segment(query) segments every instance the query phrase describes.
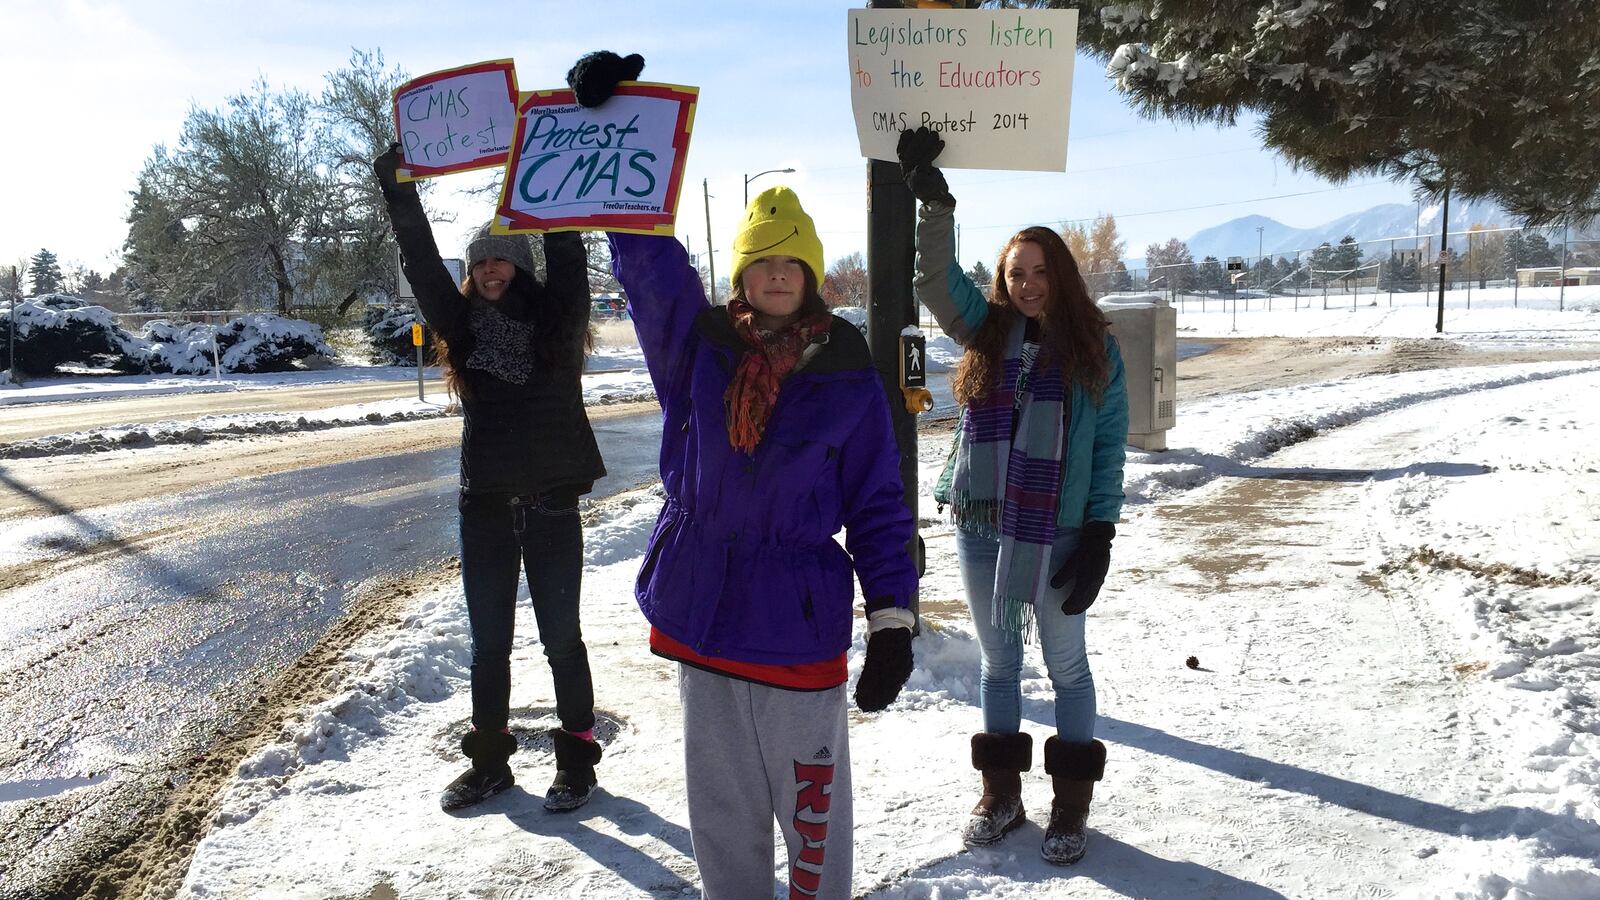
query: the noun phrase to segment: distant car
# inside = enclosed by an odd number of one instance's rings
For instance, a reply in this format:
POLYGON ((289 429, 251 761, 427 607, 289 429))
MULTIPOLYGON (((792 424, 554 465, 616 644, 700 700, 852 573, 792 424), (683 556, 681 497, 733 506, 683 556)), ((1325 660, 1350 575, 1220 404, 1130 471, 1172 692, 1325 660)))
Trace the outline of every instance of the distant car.
POLYGON ((614 298, 597 298, 592 301, 591 314, 591 319, 595 321, 602 321, 625 320, 629 318, 625 299, 614 298))

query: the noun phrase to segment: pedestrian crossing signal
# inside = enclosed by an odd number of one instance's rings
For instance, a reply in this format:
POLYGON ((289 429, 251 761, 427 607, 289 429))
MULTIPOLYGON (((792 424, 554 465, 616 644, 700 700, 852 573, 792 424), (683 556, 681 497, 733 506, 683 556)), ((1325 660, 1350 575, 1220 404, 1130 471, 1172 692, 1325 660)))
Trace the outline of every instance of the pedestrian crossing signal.
POLYGON ((900 379, 902 387, 926 387, 926 338, 919 335, 902 335, 900 339, 901 345, 900 379))

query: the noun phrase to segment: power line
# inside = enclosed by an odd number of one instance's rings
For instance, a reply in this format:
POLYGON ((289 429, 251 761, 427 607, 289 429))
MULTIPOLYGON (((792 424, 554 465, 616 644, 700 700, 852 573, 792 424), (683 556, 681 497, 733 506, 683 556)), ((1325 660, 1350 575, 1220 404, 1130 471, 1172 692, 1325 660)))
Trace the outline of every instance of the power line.
MULTIPOLYGON (((1120 220, 1146 216, 1231 206, 1319 194, 1388 183, 1382 180, 1343 185, 1323 189, 1267 196, 1215 203, 1134 213, 1110 213, 1114 219, 1120 220)), ((1010 222, 997 224, 975 224, 963 222, 963 227, 968 229, 1017 228, 1016 220, 1010 222)), ((1059 220, 1064 225, 1082 222, 1091 224, 1096 217, 1059 220)), ((827 234, 862 234, 865 230, 835 230, 820 232, 827 234)))

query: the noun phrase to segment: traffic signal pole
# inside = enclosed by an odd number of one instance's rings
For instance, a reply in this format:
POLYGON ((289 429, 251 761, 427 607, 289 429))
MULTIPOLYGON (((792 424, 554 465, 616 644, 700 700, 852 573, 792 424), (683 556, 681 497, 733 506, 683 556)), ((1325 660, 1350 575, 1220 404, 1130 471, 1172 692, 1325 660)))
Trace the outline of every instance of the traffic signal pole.
MULTIPOLYGON (((893 427, 900 454, 900 472, 904 488, 904 501, 915 525, 918 521, 918 454, 915 416, 908 408, 901 382, 901 332, 916 323, 916 303, 913 292, 915 200, 904 183, 898 163, 869 159, 867 169, 868 220, 867 251, 868 287, 867 336, 872 358, 885 388, 893 427)), ((920 575, 924 566, 923 543, 918 531, 909 550, 920 575)), ((918 601, 914 595, 911 610, 917 613, 918 601)))

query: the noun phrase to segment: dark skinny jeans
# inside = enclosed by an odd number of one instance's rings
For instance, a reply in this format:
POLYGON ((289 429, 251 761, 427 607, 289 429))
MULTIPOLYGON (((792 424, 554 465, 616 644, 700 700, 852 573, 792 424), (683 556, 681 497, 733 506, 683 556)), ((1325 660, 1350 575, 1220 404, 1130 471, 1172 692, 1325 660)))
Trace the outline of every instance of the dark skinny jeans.
POLYGON ((510 661, 514 632, 519 560, 525 570, 540 639, 553 676, 557 713, 563 729, 578 733, 594 727, 592 678, 580 627, 579 607, 582 567, 582 535, 576 491, 558 488, 542 494, 518 497, 503 493, 462 493, 459 504, 462 578, 473 644, 471 680, 473 727, 487 732, 506 728, 509 715, 510 661))

